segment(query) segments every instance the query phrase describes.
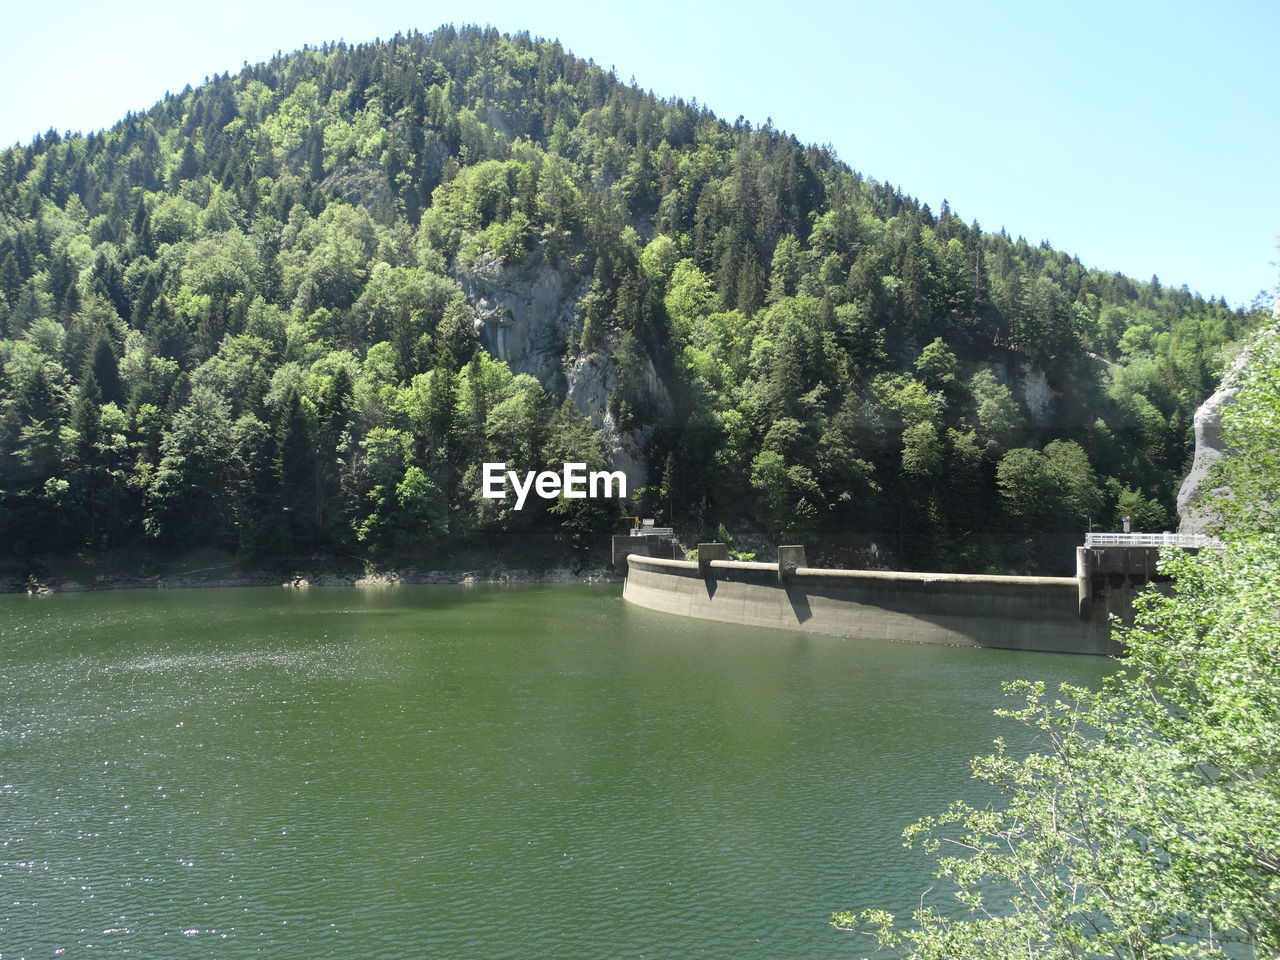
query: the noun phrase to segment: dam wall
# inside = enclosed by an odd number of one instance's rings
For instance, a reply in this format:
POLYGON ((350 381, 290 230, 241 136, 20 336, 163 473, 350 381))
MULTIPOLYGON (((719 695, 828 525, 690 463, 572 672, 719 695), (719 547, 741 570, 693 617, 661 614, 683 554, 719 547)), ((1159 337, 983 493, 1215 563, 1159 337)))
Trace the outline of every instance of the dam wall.
POLYGON ((754 626, 801 630, 832 635, 1050 652, 1113 655, 1121 652, 1111 636, 1105 613, 1094 617, 1092 604, 1083 602, 1081 583, 1077 578, 995 576, 821 569, 790 565, 784 556, 781 576, 778 564, 738 562, 705 557, 698 562, 633 555, 629 556, 623 598, 641 607, 703 619, 754 626))

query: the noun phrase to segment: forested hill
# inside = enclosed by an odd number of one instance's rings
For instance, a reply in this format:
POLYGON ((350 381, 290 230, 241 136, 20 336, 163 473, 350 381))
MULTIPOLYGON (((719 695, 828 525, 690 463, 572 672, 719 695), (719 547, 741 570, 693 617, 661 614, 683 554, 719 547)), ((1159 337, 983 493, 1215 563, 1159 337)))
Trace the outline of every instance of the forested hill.
POLYGON ((52 132, 0 154, 0 548, 20 559, 54 551, 152 544, 234 550, 249 559, 337 553, 387 559, 523 533, 553 534, 577 546, 618 525, 616 503, 530 500, 522 512, 481 497, 480 463, 503 460, 521 471, 576 459, 622 466, 641 489, 638 508, 693 536, 720 527, 749 539, 825 543, 830 557, 875 543, 889 563, 949 569, 1044 566, 1031 538, 1134 518, 1136 529, 1169 527, 1174 489, 1189 462, 1192 412, 1212 389, 1231 347, 1259 318, 1176 289, 1089 269, 1072 256, 964 222, 944 204, 936 211, 769 126, 724 122, 694 101, 662 101, 544 40, 450 27, 373 44, 306 49, 172 95, 104 132, 64 137, 52 132))

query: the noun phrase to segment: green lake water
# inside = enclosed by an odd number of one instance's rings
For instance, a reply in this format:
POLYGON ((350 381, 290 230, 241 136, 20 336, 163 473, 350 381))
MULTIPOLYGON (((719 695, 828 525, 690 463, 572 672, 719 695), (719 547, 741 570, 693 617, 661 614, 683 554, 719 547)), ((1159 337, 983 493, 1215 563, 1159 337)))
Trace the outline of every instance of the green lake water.
POLYGON ((992 716, 1005 678, 1093 682, 1115 667, 1104 659, 848 640, 687 620, 626 606, 617 586, 140 591, 0 599, 0 959, 61 957, 486 958, 852 958, 871 944, 825 925, 833 909, 876 906, 909 913, 932 882, 927 858, 901 846, 901 828, 957 798, 982 799, 967 764, 1001 734, 1018 744, 1022 728, 992 716))

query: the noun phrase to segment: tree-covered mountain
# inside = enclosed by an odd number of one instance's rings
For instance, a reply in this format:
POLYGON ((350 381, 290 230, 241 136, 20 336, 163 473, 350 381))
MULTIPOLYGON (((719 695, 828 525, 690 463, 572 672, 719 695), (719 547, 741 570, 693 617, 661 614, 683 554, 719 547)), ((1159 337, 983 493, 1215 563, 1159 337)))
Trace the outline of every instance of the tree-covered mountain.
POLYGON ((49 133, 0 154, 0 539, 14 556, 148 543, 233 549, 250 559, 329 553, 388 557, 537 531, 580 546, 617 523, 618 504, 587 500, 511 504, 481 498, 480 464, 504 460, 521 471, 577 459, 627 470, 640 509, 692 535, 714 528, 825 546, 833 557, 873 542, 897 565, 957 569, 1054 567, 1066 559, 1038 554, 1034 539, 1133 516, 1136 529, 1169 526, 1176 485, 1189 461, 1192 413, 1214 385, 1232 346, 1260 318, 1181 290, 1089 269, 1072 256, 964 222, 944 204, 938 212, 769 126, 723 122, 695 101, 662 101, 548 41, 447 27, 372 44, 308 49, 208 81, 89 136, 49 133))

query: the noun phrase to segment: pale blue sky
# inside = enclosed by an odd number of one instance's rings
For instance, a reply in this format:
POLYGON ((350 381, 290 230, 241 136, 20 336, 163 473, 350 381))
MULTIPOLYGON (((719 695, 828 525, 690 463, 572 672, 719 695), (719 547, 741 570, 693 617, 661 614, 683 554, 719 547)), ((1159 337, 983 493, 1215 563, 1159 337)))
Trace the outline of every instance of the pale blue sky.
POLYGON ((1280 3, 1270 0, 1187 2, 962 3, 945 1, 748 3, 652 0, 624 6, 593 3, 442 2, 393 0, 256 3, 240 0, 188 6, 154 0, 109 4, 76 0, 55 5, 24 3, 3 14, 4 57, 0 58, 0 143, 27 142, 39 129, 97 129, 209 75, 327 40, 367 41, 412 28, 428 31, 445 22, 478 22, 553 38, 662 96, 696 98, 730 121, 740 114, 757 124, 768 118, 806 142, 830 143, 842 159, 868 176, 890 181, 936 209, 945 196, 959 216, 1076 254, 1086 264, 1224 297, 1237 306, 1276 286, 1275 237, 1280 231, 1280 73, 1274 65, 1274 44, 1280 36, 1280 3))

